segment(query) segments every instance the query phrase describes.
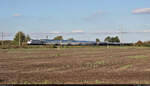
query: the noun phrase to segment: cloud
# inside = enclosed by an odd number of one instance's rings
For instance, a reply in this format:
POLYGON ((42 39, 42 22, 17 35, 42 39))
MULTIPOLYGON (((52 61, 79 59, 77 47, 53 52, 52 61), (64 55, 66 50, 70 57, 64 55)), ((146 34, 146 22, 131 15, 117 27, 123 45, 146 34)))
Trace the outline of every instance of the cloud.
POLYGON ((150 14, 150 8, 138 8, 140 9, 136 9, 131 12, 134 14, 150 14))
POLYGON ((12 16, 16 17, 20 17, 22 15, 17 13, 12 16))
POLYGON ((150 32, 150 29, 146 30, 142 31, 144 32, 150 32))
POLYGON ((54 34, 60 34, 62 32, 56 31, 52 31, 49 33, 54 34))
POLYGON ((83 33, 85 31, 81 30, 73 30, 72 33, 83 33))
POLYGON ((101 11, 98 11, 88 16, 83 18, 86 22, 87 21, 95 20, 101 17, 105 12, 101 11))

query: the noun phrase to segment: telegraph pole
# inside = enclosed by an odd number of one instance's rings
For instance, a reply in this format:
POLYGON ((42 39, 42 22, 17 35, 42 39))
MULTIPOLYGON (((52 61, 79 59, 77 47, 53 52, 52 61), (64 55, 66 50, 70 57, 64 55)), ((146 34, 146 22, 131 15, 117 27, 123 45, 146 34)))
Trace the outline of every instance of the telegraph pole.
POLYGON ((21 41, 20 38, 21 40, 20 35, 20 31, 19 33, 19 46, 21 46, 21 41))
MULTIPOLYGON (((124 43, 123 42, 123 25, 121 25, 120 30, 120 43, 124 43)), ((121 47, 121 44, 120 45, 121 47)), ((124 44, 122 44, 122 45, 123 45, 124 44)))
POLYGON ((46 39, 48 39, 48 35, 47 34, 46 39))
POLYGON ((3 46, 3 31, 2 33, 2 48, 3 46))

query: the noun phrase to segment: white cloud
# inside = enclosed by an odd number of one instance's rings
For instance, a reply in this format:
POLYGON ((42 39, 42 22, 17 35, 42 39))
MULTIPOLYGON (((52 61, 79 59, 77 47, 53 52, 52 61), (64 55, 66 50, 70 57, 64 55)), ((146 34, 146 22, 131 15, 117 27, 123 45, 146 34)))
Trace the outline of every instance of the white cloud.
POLYGON ((17 13, 12 16, 17 17, 21 16, 22 15, 17 13))
POLYGON ((142 31, 144 32, 150 32, 150 29, 146 30, 142 31))
POLYGON ((54 34, 58 34, 62 32, 56 31, 51 31, 50 33, 54 34))
POLYGON ((85 31, 81 30, 73 30, 72 33, 83 33, 85 31))
POLYGON ((150 8, 138 8, 140 9, 136 9, 131 12, 134 14, 150 14, 150 8))

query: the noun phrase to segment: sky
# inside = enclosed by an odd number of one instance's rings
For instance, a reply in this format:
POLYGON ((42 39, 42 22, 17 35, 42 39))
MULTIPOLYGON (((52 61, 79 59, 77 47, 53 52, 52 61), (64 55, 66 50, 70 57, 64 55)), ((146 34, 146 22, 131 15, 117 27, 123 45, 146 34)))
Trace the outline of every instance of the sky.
MULTIPOLYGON (((122 41, 129 42, 134 42, 140 40, 145 41, 150 40, 150 6, 150 0, 0 0, 0 32, 4 32, 15 33, 18 31, 22 31, 26 33, 26 34, 37 35, 37 33, 49 33, 53 33, 57 35, 56 33, 78 33, 69 35, 63 34, 65 38, 73 37, 80 40, 95 40, 95 38, 100 38, 100 40, 102 40, 107 36, 118 36, 120 37, 122 41), (100 32, 118 32, 116 31, 131 32, 135 32, 133 33, 127 33, 122 35, 118 34, 106 34, 100 32), (98 33, 96 34, 88 34, 90 33, 98 33), (141 33, 135 33, 137 32, 143 32, 141 33)), ((42 38, 42 36, 36 37, 31 36, 34 38, 42 38)), ((50 39, 51 38, 56 35, 50 35, 50 39)), ((46 37, 45 34, 44 37, 46 37)))

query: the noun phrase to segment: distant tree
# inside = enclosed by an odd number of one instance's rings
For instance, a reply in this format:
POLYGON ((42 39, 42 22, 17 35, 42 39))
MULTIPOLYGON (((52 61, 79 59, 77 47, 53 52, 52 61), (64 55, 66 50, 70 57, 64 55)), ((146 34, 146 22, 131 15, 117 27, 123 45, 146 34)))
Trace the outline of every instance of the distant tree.
POLYGON ((114 37, 107 36, 109 37, 106 37, 104 41, 107 42, 120 42, 120 40, 118 36, 114 37))
POLYGON ((96 43, 100 42, 100 39, 96 38, 96 43))
POLYGON ((143 43, 147 44, 150 44, 150 41, 146 41, 143 43))
POLYGON ((29 35, 28 34, 25 38, 25 42, 29 41, 31 39, 29 35))
POLYGON ((142 46, 143 44, 144 43, 140 40, 136 42, 135 45, 138 46, 142 46))
POLYGON ((17 44, 21 45, 22 42, 25 42, 25 38, 26 38, 24 33, 20 31, 18 32, 17 32, 14 38, 15 45, 16 44, 17 44), (20 43, 21 44, 19 44, 19 43, 20 43))
POLYGON ((106 37, 104 41, 106 42, 110 42, 111 41, 111 37, 109 36, 107 37, 106 37))
POLYGON ((112 37, 111 40, 113 42, 120 42, 120 40, 118 36, 114 37, 112 37))
POLYGON ((63 40, 63 37, 61 36, 56 36, 56 38, 55 36, 53 40, 63 40))
POLYGON ((70 38, 67 40, 71 40, 74 41, 74 38, 70 38))
POLYGON ((144 43, 143 41, 143 46, 148 46, 149 48, 150 44, 150 41, 145 41, 144 43))

